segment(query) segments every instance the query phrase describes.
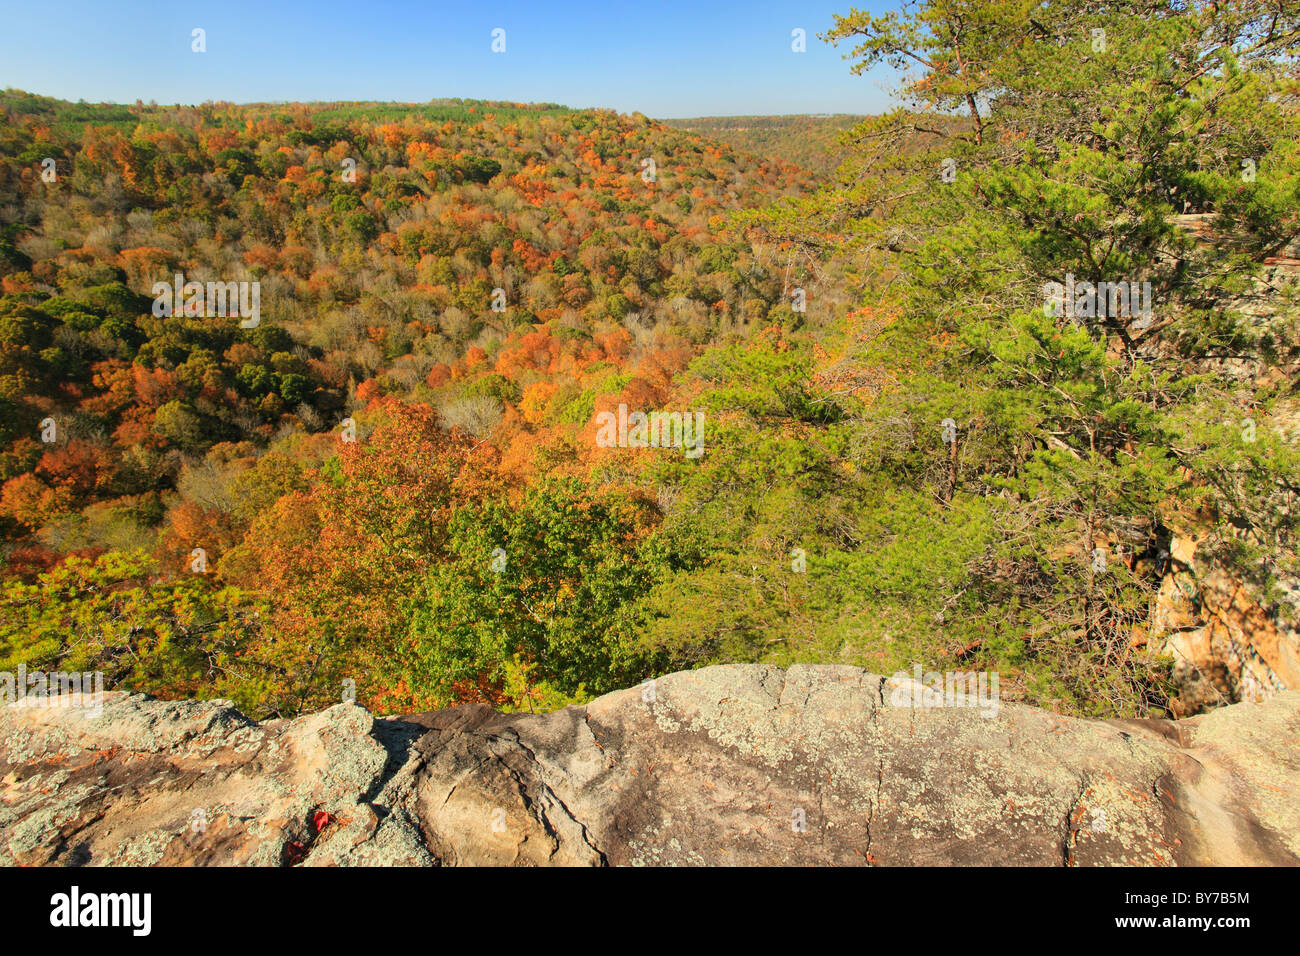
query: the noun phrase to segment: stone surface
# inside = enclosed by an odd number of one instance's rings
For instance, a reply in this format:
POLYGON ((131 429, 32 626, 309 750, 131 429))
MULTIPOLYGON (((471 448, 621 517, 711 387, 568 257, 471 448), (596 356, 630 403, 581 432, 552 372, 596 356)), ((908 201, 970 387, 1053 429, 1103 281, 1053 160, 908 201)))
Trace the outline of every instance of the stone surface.
MULTIPOLYGON (((1172 535, 1169 548, 1172 557, 1157 594, 1151 630, 1160 646, 1174 661, 1173 676, 1179 693, 1172 703, 1175 715, 1193 714, 1234 701, 1258 701, 1289 688, 1300 688, 1300 632, 1278 605, 1261 604, 1256 587, 1229 574, 1211 558, 1198 554, 1196 535, 1185 533, 1172 535)), ((1283 584, 1294 592, 1289 601, 1300 608, 1300 591, 1284 580, 1283 584)))
POLYGON ((910 865, 914 864, 1149 865, 1300 863, 1300 693, 1290 692, 1180 721, 1085 722, 1018 705, 921 707, 910 681, 873 676, 856 668, 732 665, 681 673, 551 714, 500 714, 480 705, 399 718, 376 718, 349 703, 291 721, 251 723, 226 702, 164 702, 110 693, 97 720, 58 707, 6 707, 0 713, 0 864, 496 865, 910 865))

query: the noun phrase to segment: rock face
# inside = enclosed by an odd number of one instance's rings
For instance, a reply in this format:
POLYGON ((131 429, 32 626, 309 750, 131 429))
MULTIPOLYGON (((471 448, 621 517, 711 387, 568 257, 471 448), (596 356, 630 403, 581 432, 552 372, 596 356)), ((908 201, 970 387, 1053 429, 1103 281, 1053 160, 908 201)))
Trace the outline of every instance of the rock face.
POLYGON ((1300 692, 1236 705, 1182 721, 1082 721, 1008 703, 992 710, 960 696, 945 706, 919 706, 921 685, 846 668, 734 665, 681 673, 551 714, 500 714, 480 705, 400 718, 376 718, 350 703, 291 721, 252 723, 225 702, 163 702, 111 693, 96 720, 53 706, 0 709, 0 864, 598 865, 677 864, 907 865, 912 864, 1148 865, 1300 863, 1300 692))
POLYGON ((1174 661, 1173 676, 1180 692, 1173 703, 1175 714, 1192 713, 1227 702, 1244 700, 1256 702, 1286 689, 1300 687, 1300 633, 1276 608, 1261 604, 1249 583, 1236 579, 1212 561, 1199 558, 1194 534, 1173 535, 1170 542, 1171 563, 1157 597, 1152 629, 1174 661))

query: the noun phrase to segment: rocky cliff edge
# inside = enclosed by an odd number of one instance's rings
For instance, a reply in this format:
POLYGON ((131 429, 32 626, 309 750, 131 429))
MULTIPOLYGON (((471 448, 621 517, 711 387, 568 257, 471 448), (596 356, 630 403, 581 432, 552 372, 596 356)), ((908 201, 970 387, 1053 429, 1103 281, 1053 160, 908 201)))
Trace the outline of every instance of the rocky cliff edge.
POLYGON ((733 665, 675 674, 551 714, 500 714, 477 704, 416 716, 377 718, 350 703, 289 721, 251 722, 226 701, 153 701, 139 695, 108 693, 99 718, 48 705, 0 707, 0 863, 11 865, 665 865, 1168 865, 1300 863, 1300 693, 1294 691, 1180 721, 1086 721, 1008 703, 991 711, 964 697, 927 707, 923 689, 904 678, 885 679, 852 667, 733 665))

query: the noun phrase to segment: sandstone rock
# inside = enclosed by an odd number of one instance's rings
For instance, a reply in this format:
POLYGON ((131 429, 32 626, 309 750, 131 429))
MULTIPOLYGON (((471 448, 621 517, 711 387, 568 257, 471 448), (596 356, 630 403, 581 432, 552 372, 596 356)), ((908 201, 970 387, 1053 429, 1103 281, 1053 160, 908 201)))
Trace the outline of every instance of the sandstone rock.
POLYGON ((1288 692, 1258 704, 1242 703, 1183 721, 1085 722, 1010 703, 997 708, 899 706, 915 697, 911 680, 888 680, 851 667, 731 665, 684 672, 548 715, 499 714, 482 705, 380 720, 348 703, 291 721, 251 723, 226 702, 163 702, 111 693, 98 720, 53 707, 0 709, 0 864, 600 865, 735 864, 855 865, 972 864, 1087 865, 1300 864, 1300 693, 1288 692))
POLYGON ((1277 608, 1261 603, 1254 587, 1229 574, 1212 560, 1199 555, 1195 535, 1185 533, 1172 535, 1170 549, 1173 559, 1158 592, 1152 624, 1153 633, 1164 651, 1173 656, 1178 695, 1172 704, 1175 714, 1194 714, 1227 702, 1262 699, 1289 688, 1300 687, 1300 633, 1277 608))

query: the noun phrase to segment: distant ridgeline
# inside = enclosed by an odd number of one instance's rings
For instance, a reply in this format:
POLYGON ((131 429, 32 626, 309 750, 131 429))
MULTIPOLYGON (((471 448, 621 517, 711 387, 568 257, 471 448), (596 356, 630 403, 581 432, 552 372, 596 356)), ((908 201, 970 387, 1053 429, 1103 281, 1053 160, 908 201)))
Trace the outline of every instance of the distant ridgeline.
POLYGON ((831 173, 842 157, 839 147, 840 137, 867 117, 847 114, 828 115, 744 116, 709 117, 662 120, 665 125, 699 134, 713 140, 756 155, 789 163, 822 175, 831 173))

